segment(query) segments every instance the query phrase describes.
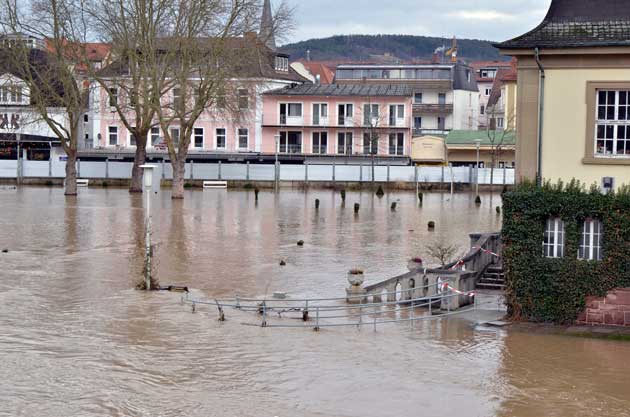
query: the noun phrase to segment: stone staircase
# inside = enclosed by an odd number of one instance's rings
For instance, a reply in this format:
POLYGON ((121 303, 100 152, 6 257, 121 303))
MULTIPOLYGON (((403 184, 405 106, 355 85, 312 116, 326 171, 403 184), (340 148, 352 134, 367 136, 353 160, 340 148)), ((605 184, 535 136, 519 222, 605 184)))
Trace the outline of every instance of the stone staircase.
POLYGON ((502 265, 490 265, 487 269, 482 278, 477 282, 476 288, 480 290, 491 290, 504 291, 505 287, 505 276, 504 271, 502 265))

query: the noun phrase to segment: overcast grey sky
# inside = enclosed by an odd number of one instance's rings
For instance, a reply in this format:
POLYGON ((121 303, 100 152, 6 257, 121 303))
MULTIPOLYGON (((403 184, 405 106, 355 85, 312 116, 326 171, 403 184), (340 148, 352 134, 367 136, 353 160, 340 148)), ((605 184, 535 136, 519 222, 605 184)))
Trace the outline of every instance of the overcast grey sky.
POLYGON ((402 34, 467 38, 501 41, 523 33, 537 25, 545 14, 552 0, 287 0, 289 4, 296 7, 296 30, 287 43, 314 38, 326 37, 338 34, 402 34))

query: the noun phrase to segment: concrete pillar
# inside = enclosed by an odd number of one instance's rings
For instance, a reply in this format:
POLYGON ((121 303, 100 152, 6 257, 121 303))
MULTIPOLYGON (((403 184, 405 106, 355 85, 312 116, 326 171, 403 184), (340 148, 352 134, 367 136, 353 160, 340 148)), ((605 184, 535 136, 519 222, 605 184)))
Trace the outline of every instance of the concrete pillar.
POLYGON ((332 174, 332 180, 334 184, 336 181, 336 160, 333 156, 332 174))
POLYGON ((444 184, 445 180, 445 168, 443 165, 441 168, 441 183, 444 184))
POLYGON ((161 163, 161 176, 164 181, 165 178, 165 162, 164 158, 162 158, 161 163))
POLYGON ((469 184, 474 184, 473 174, 473 170, 472 166, 469 166, 469 176, 468 174, 469 180, 469 184))

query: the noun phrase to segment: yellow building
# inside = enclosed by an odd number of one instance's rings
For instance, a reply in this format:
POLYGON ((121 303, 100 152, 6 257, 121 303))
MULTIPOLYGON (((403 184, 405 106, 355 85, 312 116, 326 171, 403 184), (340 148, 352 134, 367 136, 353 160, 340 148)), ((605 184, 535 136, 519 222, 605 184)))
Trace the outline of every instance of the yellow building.
POLYGON ((615 188, 623 183, 630 184, 630 1, 594 0, 553 0, 547 15, 540 25, 524 35, 497 45, 503 54, 516 57, 518 77, 516 98, 517 116, 516 176, 518 180, 540 178, 553 181, 577 179, 587 184, 596 184, 604 188, 615 188))
POLYGON ((444 138, 435 136, 422 136, 420 137, 416 137, 412 139, 411 158, 413 163, 417 165, 444 165, 447 160, 447 152, 444 138))

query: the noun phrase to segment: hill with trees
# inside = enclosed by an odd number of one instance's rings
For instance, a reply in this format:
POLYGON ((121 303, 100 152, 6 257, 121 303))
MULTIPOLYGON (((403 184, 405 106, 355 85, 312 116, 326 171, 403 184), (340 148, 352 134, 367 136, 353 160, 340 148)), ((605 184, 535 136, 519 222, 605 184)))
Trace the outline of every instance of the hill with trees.
MULTIPOLYGON (((323 61, 364 61, 395 60, 406 61, 430 59, 437 48, 442 47, 450 48, 452 40, 447 38, 401 35, 341 35, 318 39, 313 39, 285 45, 280 48, 283 52, 289 53, 293 60, 305 58, 308 50, 312 60, 323 61)), ((499 54, 497 49, 492 46, 490 41, 466 39, 458 39, 459 57, 468 60, 490 60, 503 59, 499 54)))

